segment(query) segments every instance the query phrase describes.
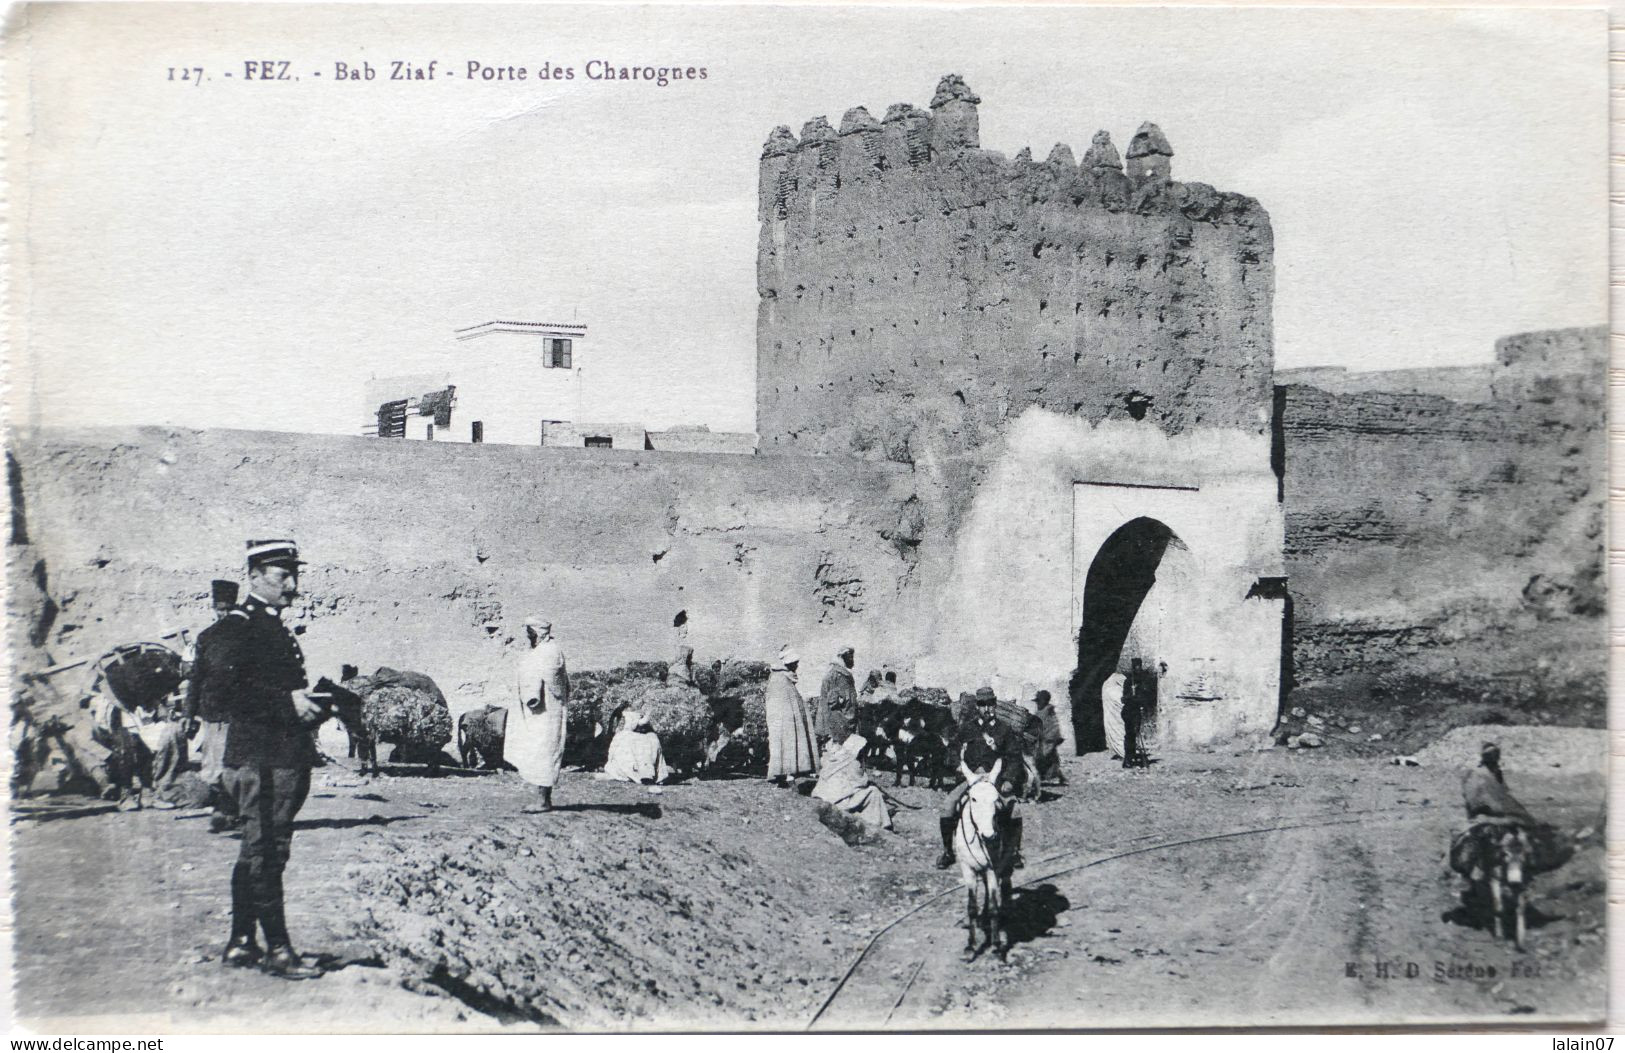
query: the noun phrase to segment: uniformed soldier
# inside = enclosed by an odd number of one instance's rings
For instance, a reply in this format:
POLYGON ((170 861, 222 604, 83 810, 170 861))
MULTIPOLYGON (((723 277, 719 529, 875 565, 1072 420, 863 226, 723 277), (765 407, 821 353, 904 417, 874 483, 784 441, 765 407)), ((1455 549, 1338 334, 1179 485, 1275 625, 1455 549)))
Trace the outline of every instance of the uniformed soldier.
POLYGON ((1122 715, 1124 730, 1124 747, 1122 768, 1145 767, 1148 763, 1141 739, 1146 706, 1147 674, 1143 668, 1141 659, 1133 658, 1124 689, 1122 715))
POLYGON ((323 716, 323 707, 308 694, 303 655, 292 632, 281 622, 281 614, 297 593, 300 558, 292 540, 248 541, 248 596, 241 608, 245 616, 241 628, 225 635, 217 655, 230 718, 224 761, 235 783, 237 807, 243 821, 241 851, 232 875, 232 932, 221 961, 228 966, 259 965, 270 974, 299 980, 320 975, 318 970, 305 966, 292 946, 285 923, 282 878, 289 856, 294 819, 309 793, 310 773, 317 759, 310 730, 323 716), (267 945, 263 951, 255 941, 256 924, 263 930, 267 945))
MULTIPOLYGON (((1008 800, 1021 786, 1024 770, 1020 738, 997 720, 997 698, 991 688, 982 687, 976 692, 974 713, 968 716, 959 729, 961 782, 948 794, 939 824, 944 848, 936 863, 937 869, 947 869, 955 863, 954 836, 961 804, 968 792, 972 775, 988 775, 996 772, 1000 794, 1008 800)), ((1007 803, 1013 850, 1013 866, 1019 868, 1024 865, 1021 850, 1021 819, 1014 817, 1012 800, 1007 803)))
POLYGON ((210 831, 218 833, 229 829, 237 819, 235 790, 228 785, 225 752, 229 716, 227 672, 217 654, 226 638, 237 633, 248 624, 248 612, 236 606, 239 593, 238 585, 233 581, 215 580, 211 583, 212 600, 217 620, 198 634, 195 642, 184 709, 187 736, 195 739, 195 752, 200 762, 200 778, 209 786, 213 811, 210 822, 210 831))

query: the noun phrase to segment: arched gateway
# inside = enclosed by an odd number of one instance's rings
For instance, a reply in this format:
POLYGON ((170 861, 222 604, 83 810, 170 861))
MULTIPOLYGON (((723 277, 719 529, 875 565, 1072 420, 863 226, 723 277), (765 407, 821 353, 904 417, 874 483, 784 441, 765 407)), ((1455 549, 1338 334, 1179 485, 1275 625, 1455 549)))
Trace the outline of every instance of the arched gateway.
POLYGON ((1073 668, 1068 687, 1075 746, 1080 754, 1105 748, 1101 688, 1114 671, 1126 671, 1134 657, 1157 679, 1156 704, 1142 733, 1151 746, 1178 748, 1268 731, 1276 715, 1280 690, 1283 594, 1260 586, 1271 565, 1261 558, 1270 523, 1266 504, 1242 498, 1233 486, 1207 481, 1184 484, 1077 480, 1073 487, 1073 668))
MULTIPOLYGON (((1070 686, 1075 739, 1080 753, 1105 748, 1102 711, 1102 685, 1114 671, 1126 671, 1131 658, 1138 658, 1153 672, 1178 651, 1182 616, 1189 609, 1196 571, 1190 549, 1164 522, 1141 516, 1116 529, 1102 544, 1088 568, 1084 586, 1081 622, 1078 633, 1078 664, 1070 686)), ((1154 735, 1155 713, 1150 713, 1145 730, 1146 735, 1154 735)))

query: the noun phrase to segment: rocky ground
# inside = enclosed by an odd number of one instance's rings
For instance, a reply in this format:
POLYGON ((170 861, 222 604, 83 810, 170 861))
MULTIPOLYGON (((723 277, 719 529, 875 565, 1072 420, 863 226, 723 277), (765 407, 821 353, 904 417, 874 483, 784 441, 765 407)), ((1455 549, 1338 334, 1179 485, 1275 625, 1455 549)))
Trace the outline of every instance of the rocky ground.
POLYGON ((1501 728, 1510 784, 1535 812, 1586 836, 1574 860, 1536 882, 1533 931, 1526 952, 1444 917, 1456 904, 1443 852, 1460 816, 1458 755, 1483 729, 1463 729, 1411 768, 1333 748, 1179 755, 1132 773, 1090 757, 1066 760, 1070 784, 1026 812, 1029 863, 1014 901, 1014 952, 964 961, 957 876, 932 869, 939 793, 902 786, 895 834, 851 848, 816 820, 812 801, 752 780, 702 782, 651 790, 566 774, 553 815, 529 814, 530 792, 510 774, 427 777, 407 767, 366 783, 343 764, 323 769, 299 824, 288 885, 291 927, 303 950, 327 954, 333 972, 297 987, 215 961, 227 927, 226 882, 237 843, 206 832, 205 820, 152 811, 14 822, 17 1013, 32 1028, 90 1030, 493 1030, 643 1028, 802 1029, 821 1011, 817 1027, 1099 1027, 1594 1019, 1605 1000, 1602 732, 1501 728), (877 931, 915 909, 876 940, 835 996, 836 986, 877 931))

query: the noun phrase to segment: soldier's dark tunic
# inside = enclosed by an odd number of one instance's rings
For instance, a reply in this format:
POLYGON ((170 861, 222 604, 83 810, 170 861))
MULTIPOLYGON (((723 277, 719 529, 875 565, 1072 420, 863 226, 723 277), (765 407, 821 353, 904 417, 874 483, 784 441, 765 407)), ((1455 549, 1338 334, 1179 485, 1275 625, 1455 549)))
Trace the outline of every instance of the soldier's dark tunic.
POLYGON ((1156 704, 1158 688, 1158 677, 1149 670, 1137 669, 1130 673, 1125 686, 1123 707, 1124 739, 1125 747, 1123 761, 1124 768, 1149 766, 1150 759, 1142 741, 1145 731, 1146 718, 1156 704))
MULTIPOLYGON (((973 717, 960 724, 959 741, 963 743, 961 756, 966 766, 973 772, 990 772, 996 762, 1002 762, 1000 770, 1000 783, 1012 786, 1012 792, 1019 792, 1024 773, 1020 739, 1004 725, 995 720, 985 728, 973 717)), ((944 803, 943 818, 956 817, 960 801, 968 790, 968 782, 959 782, 944 803)))
POLYGON ((194 659, 189 677, 184 709, 185 719, 224 724, 229 720, 231 679, 232 671, 226 664, 231 646, 227 641, 249 624, 248 612, 239 606, 201 631, 196 638, 194 659))
POLYGON ((249 615, 242 607, 235 607, 224 616, 201 631, 197 637, 183 713, 186 721, 198 720, 203 724, 198 740, 198 752, 204 778, 213 784, 211 790, 216 814, 235 816, 235 790, 224 766, 231 693, 235 685, 235 669, 229 664, 237 646, 233 642, 249 625, 249 615))
POLYGON ((282 623, 278 611, 251 595, 242 606, 248 620, 217 653, 230 689, 226 692, 229 717, 225 762, 235 779, 238 810, 243 822, 241 851, 233 876, 234 930, 233 936, 251 936, 257 919, 270 946, 285 946, 289 943, 283 913, 282 873, 289 859, 294 819, 309 793, 310 772, 317 759, 310 731, 301 725, 291 694, 307 686, 303 655, 292 633, 282 623))

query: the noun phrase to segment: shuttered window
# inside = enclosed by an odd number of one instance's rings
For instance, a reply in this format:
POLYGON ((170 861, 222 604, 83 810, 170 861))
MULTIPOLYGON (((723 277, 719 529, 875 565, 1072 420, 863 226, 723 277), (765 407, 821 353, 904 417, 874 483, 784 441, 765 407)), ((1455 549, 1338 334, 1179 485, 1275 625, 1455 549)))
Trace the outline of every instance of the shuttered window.
POLYGON ((408 400, 399 400, 384 403, 380 406, 377 415, 378 426, 377 433, 379 437, 405 437, 408 400))

